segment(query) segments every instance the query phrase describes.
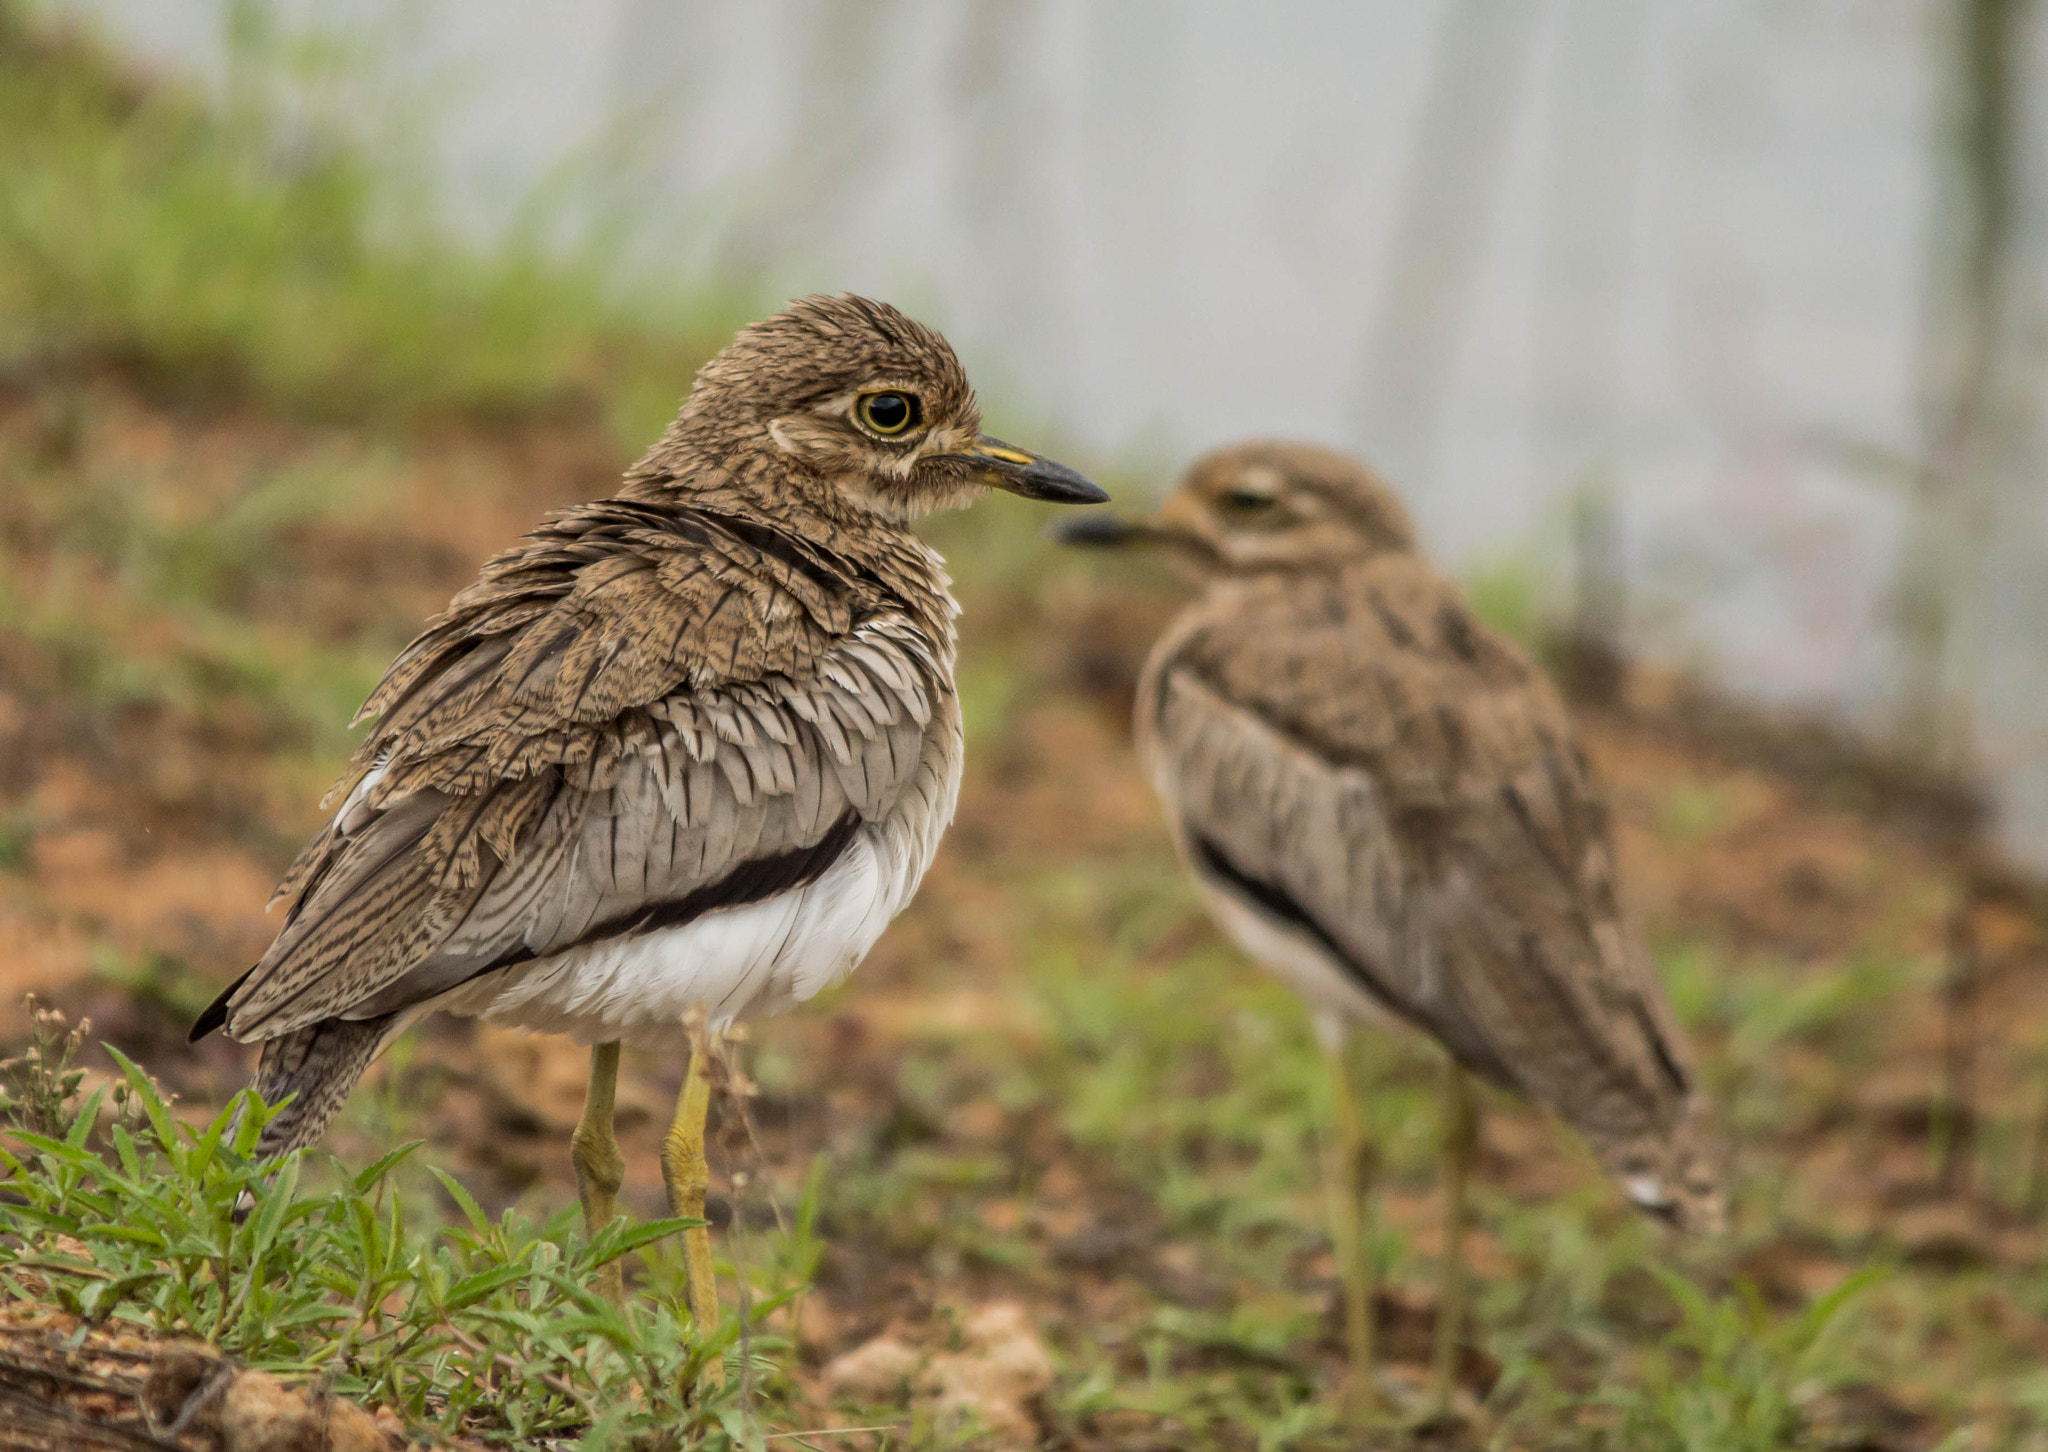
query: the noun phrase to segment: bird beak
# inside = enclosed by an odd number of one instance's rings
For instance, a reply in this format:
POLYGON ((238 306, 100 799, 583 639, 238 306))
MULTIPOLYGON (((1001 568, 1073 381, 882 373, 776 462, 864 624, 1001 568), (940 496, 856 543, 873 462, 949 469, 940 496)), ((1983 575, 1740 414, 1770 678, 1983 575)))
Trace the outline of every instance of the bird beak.
POLYGON ((984 466, 984 482, 1029 499, 1066 504, 1097 504, 1109 501, 1105 490, 1072 469, 984 434, 961 455, 984 466))
POLYGON ((1178 536, 1149 519, 1132 519, 1112 514, 1089 514, 1054 520, 1046 529, 1046 536, 1058 543, 1085 548, 1120 548, 1143 543, 1167 542, 1178 536))
POLYGON ((1171 495, 1161 509, 1153 514, 1134 518, 1109 514, 1093 514, 1057 520, 1046 529, 1047 537, 1061 544, 1086 548, 1126 548, 1138 546, 1167 546, 1171 554, 1200 565, 1215 562, 1217 547, 1195 524, 1195 510, 1183 494, 1171 495))

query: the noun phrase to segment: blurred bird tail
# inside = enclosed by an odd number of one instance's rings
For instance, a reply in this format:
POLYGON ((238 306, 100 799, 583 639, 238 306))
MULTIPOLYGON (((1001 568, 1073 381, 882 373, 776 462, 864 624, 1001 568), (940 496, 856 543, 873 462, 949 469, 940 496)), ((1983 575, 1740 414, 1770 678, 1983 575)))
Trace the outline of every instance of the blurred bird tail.
POLYGON ((1611 1146, 1601 1157, 1630 1200, 1639 1208, 1691 1233, 1713 1235, 1727 1229, 1727 1206, 1725 1190, 1726 1148, 1711 1124, 1703 1099, 1693 1094, 1682 1101, 1673 1127, 1666 1134, 1611 1146))
POLYGON ((327 1020, 265 1042, 252 1086, 271 1105, 290 1095, 296 1097, 265 1126, 256 1150, 260 1158, 272 1158, 309 1145, 319 1138, 362 1075, 402 1026, 393 1015, 364 1021, 327 1020))

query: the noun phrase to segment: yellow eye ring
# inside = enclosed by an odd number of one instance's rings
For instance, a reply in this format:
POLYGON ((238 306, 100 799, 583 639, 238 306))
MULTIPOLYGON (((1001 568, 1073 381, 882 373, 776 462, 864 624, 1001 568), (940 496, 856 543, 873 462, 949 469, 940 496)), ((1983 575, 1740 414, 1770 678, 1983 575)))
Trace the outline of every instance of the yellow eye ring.
POLYGON ((863 427, 881 437, 901 436, 921 421, 921 408, 915 395, 894 389, 878 391, 861 395, 856 404, 857 417, 863 427))

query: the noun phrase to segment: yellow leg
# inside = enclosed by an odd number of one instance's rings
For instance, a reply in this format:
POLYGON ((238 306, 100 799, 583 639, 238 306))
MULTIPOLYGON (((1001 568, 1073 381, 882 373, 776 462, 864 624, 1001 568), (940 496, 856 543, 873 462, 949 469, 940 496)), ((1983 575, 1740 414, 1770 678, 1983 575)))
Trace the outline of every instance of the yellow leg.
POLYGON ((1325 1151, 1327 1193, 1333 1245, 1342 1284, 1348 1367, 1344 1401, 1347 1420, 1357 1424, 1374 1412, 1378 1401, 1374 1379, 1374 1273, 1369 1236, 1369 1199, 1372 1176, 1371 1152, 1364 1135, 1361 1113, 1338 1040, 1327 1044, 1333 1080, 1333 1135, 1325 1151))
MULTIPOLYGON (((710 1046, 701 1026, 691 1029, 691 1054, 675 1117, 664 1141, 662 1163, 671 1212, 677 1217, 703 1218, 709 1173, 705 1150, 705 1128, 710 1096, 709 1064, 710 1046)), ((719 1326, 719 1309, 708 1227, 700 1225, 683 1231, 689 1307, 699 1335, 710 1335, 719 1326)), ((715 1382, 723 1379, 722 1363, 712 1362, 705 1374, 715 1382)))
POLYGON ((1459 1332, 1464 1318, 1466 1293, 1463 1248, 1466 1225, 1469 1170, 1478 1139, 1479 1107, 1469 1076, 1455 1061, 1448 1063, 1445 1092, 1446 1126, 1445 1134, 1446 1184, 1445 1240, 1435 1328, 1433 1374, 1435 1410, 1440 1414, 1451 1410, 1456 1375, 1459 1332))
MULTIPOLYGON (((582 1116, 572 1136, 572 1155, 587 1236, 593 1238, 616 1217, 616 1197, 623 1180, 624 1162, 613 1132, 620 1045, 614 1042, 592 1046, 588 1088, 582 1116)), ((615 1305, 623 1304, 623 1275, 621 1262, 615 1260, 599 1270, 599 1290, 615 1305)))

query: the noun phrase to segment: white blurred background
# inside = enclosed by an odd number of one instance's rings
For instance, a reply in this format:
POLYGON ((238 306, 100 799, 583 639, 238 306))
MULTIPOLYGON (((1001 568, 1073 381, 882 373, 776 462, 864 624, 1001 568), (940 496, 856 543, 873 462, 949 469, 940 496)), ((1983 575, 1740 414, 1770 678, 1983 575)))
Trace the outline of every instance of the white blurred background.
MULTIPOLYGON (((429 187, 449 221, 476 234, 609 232, 622 272, 786 295, 847 288, 889 297, 948 331, 998 417, 1060 439, 1078 463, 1164 482, 1196 450, 1247 435, 1298 435, 1374 460, 1413 502, 1432 550, 1455 571, 1520 571, 1555 609, 1589 593, 1632 649, 1703 670, 1745 697, 1828 710, 1925 763, 1986 773, 2008 847, 2048 868, 2048 529, 2042 436, 2048 33, 2023 0, 1180 0, 584 0, 330 0, 266 7, 274 25, 367 58, 323 104, 419 141, 429 187)), ((259 13, 232 0, 64 0, 146 63, 233 84, 231 33, 259 13)))

